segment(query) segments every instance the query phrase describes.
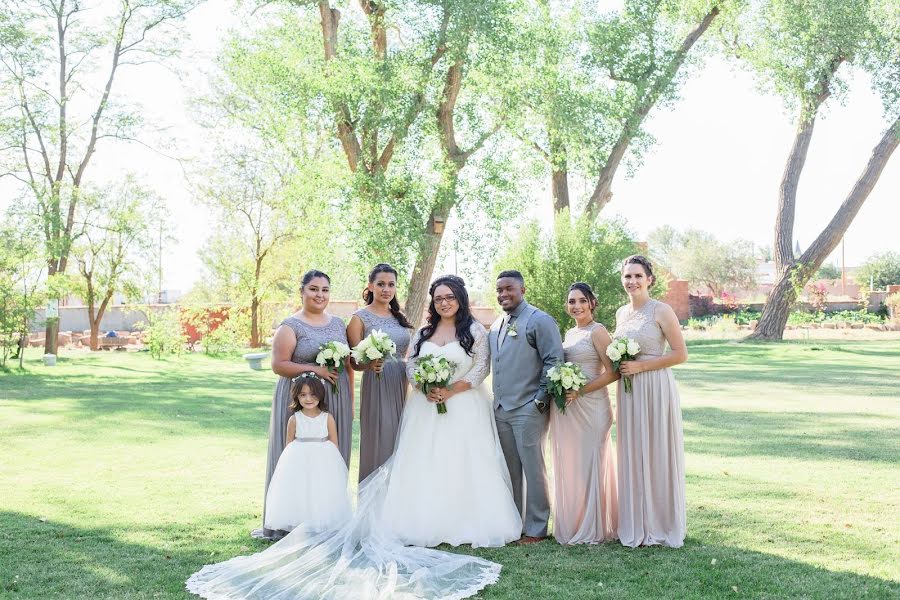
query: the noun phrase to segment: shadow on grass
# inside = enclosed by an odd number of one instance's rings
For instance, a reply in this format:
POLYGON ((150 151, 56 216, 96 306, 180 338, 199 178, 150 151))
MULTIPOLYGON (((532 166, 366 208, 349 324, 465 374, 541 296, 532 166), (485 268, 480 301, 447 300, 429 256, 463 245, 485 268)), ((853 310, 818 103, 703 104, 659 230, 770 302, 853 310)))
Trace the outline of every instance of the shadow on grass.
POLYGON ((182 368, 173 373, 120 366, 103 365, 103 370, 112 369, 131 372, 135 375, 121 378, 85 373, 66 373, 56 378, 33 373, 15 376, 4 380, 6 387, 4 398, 26 404, 30 409, 41 411, 43 405, 54 404, 53 411, 78 421, 128 418, 141 420, 147 427, 151 423, 163 428, 173 423, 188 424, 200 430, 258 435, 267 430, 275 380, 261 378, 258 373, 210 373, 207 369, 197 372, 182 368))
POLYGON ((717 456, 771 456, 789 458, 828 460, 851 460, 897 464, 897 443, 900 433, 896 420, 882 415, 863 413, 754 412, 725 410, 712 407, 683 408, 686 451, 717 456), (883 423, 884 427, 872 427, 873 421, 883 423))
POLYGON ((41 521, 36 516, 13 512, 0 512, 0 598, 86 598, 130 599, 135 598, 184 598, 189 596, 184 590, 184 581, 204 564, 263 549, 267 543, 251 539, 244 531, 224 539, 214 539, 213 530, 233 531, 235 522, 241 520, 241 516, 222 517, 212 521, 187 525, 161 524, 157 531, 145 526, 132 530, 117 532, 101 528, 82 528, 50 521, 41 521), (126 542, 122 538, 133 534, 163 537, 165 542, 145 544, 126 542))
MULTIPOLYGON (((277 379, 269 373, 254 371, 226 361, 197 356, 185 361, 154 361, 148 356, 141 357, 127 356, 125 364, 112 364, 102 356, 88 355, 76 361, 79 371, 60 371, 55 374, 37 371, 21 373, 3 378, 1 401, 9 401, 31 412, 45 412, 71 419, 73 423, 90 423, 92 435, 100 435, 103 426, 120 428, 124 420, 139 422, 143 433, 151 436, 184 433, 235 435, 258 438, 267 436, 273 394, 277 379)), ((16 435, 40 435, 44 424, 17 424, 16 435)), ((356 377, 356 397, 358 411, 360 377, 356 377)), ((354 439, 358 437, 359 422, 354 420, 354 439)))
POLYGON ((585 600, 599 598, 826 598, 894 598, 900 589, 897 582, 848 572, 832 571, 774 555, 730 546, 726 543, 707 543, 689 536, 682 549, 652 548, 627 549, 616 543, 593 546, 563 547, 550 540, 531 548, 509 547, 498 549, 461 550, 504 564, 501 580, 478 595, 483 599, 558 598, 585 600))
MULTIPOLYGON (((464 547, 448 550, 481 556, 504 564, 500 582, 485 589, 478 597, 486 599, 508 599, 675 598, 745 597, 760 598, 820 598, 895 597, 900 589, 897 582, 847 572, 831 571, 766 553, 733 547, 723 543, 707 543, 689 536, 683 549, 646 548, 629 550, 614 542, 598 546, 563 547, 550 540, 534 546, 474 550, 464 547)), ((121 540, 129 534, 161 534, 147 529, 117 533, 106 530, 74 527, 15 512, 0 512, 0 594, 5 598, 113 598, 117 599, 158 598, 188 598, 183 581, 205 564, 264 549, 267 545, 228 525, 243 518, 236 515, 189 525, 165 525, 164 542, 141 544, 121 540)))

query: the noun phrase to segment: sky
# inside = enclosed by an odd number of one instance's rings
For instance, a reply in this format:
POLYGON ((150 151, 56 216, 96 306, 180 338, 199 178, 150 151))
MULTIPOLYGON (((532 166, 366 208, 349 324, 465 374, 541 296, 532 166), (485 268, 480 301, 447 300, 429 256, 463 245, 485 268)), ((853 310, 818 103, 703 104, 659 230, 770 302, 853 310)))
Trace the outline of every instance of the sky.
MULTIPOLYGON (((603 212, 623 216, 640 240, 660 225, 707 230, 724 240, 747 239, 759 245, 772 245, 779 182, 794 135, 794 121, 780 98, 760 92, 751 75, 715 57, 693 72, 673 106, 653 111, 646 126, 657 141, 632 177, 621 167, 613 186, 613 201, 603 212)), ((165 132, 144 137, 150 146, 164 147, 166 155, 199 156, 204 150, 204 132, 196 121, 191 99, 203 92, 218 49, 229 28, 239 25, 228 0, 210 0, 191 13, 184 26, 191 36, 173 69, 151 64, 123 72, 115 92, 143 106, 146 122, 165 123, 165 132)), ((878 97, 870 91, 865 75, 856 75, 844 103, 832 103, 818 121, 799 189, 794 237, 804 250, 833 215, 864 167, 886 125, 878 97)), ((164 288, 187 291, 202 273, 197 252, 212 229, 208 210, 191 199, 190 187, 180 163, 140 144, 101 146, 93 160, 93 177, 111 181, 133 171, 167 201, 175 226, 176 243, 166 250, 163 260, 164 288)), ((848 266, 858 265, 874 253, 891 250, 900 253, 900 239, 896 227, 900 220, 900 156, 894 156, 844 238, 848 266)), ((530 215, 551 215, 549 181, 536 181, 530 215)), ((595 181, 572 181, 573 196, 589 193, 595 181)), ((10 200, 0 186, 0 208, 10 200)), ((831 261, 840 265, 840 246, 831 261)))

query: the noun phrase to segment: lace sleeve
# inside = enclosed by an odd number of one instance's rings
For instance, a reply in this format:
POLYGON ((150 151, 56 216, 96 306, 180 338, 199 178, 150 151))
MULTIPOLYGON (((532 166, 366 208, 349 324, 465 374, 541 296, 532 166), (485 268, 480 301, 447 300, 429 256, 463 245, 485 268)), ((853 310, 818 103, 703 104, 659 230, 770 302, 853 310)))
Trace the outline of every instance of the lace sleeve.
POLYGON ((413 374, 416 367, 416 362, 413 357, 420 335, 421 330, 417 330, 412 337, 409 347, 407 356, 406 369, 407 378, 411 386, 416 387, 413 378, 413 374))
POLYGON ((468 382, 474 388, 481 384, 490 372, 490 357, 488 341, 489 336, 486 330, 481 324, 476 322, 472 327, 472 331, 475 341, 473 348, 473 367, 459 380, 468 382))

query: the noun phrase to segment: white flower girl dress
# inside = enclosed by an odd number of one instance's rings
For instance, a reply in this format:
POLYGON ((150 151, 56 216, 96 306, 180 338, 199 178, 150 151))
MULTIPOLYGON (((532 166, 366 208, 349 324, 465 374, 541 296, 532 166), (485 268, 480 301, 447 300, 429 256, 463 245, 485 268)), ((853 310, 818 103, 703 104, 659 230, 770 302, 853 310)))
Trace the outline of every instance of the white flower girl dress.
POLYGON ((328 413, 322 411, 317 417, 309 417, 299 411, 293 415, 296 422, 295 439, 288 444, 279 459, 266 495, 266 518, 265 527, 269 529, 290 531, 302 522, 311 531, 337 530, 351 518, 351 508, 347 490, 348 470, 338 449, 328 438, 328 413))

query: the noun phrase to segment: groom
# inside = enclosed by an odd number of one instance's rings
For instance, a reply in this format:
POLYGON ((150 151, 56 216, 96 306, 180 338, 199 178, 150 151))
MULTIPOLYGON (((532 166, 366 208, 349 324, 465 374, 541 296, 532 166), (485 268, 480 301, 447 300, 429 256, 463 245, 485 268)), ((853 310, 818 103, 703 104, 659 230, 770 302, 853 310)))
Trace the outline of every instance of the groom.
POLYGON ((547 392, 547 371, 564 356, 558 327, 554 319, 526 302, 524 279, 520 271, 510 270, 499 273, 496 283, 497 300, 505 314, 492 325, 489 338, 493 377, 494 408, 498 434, 511 479, 515 504, 523 516, 524 534, 519 544, 535 543, 547 536, 550 510, 544 452, 549 416, 550 397, 547 392), (523 486, 526 496, 523 510, 523 486))

